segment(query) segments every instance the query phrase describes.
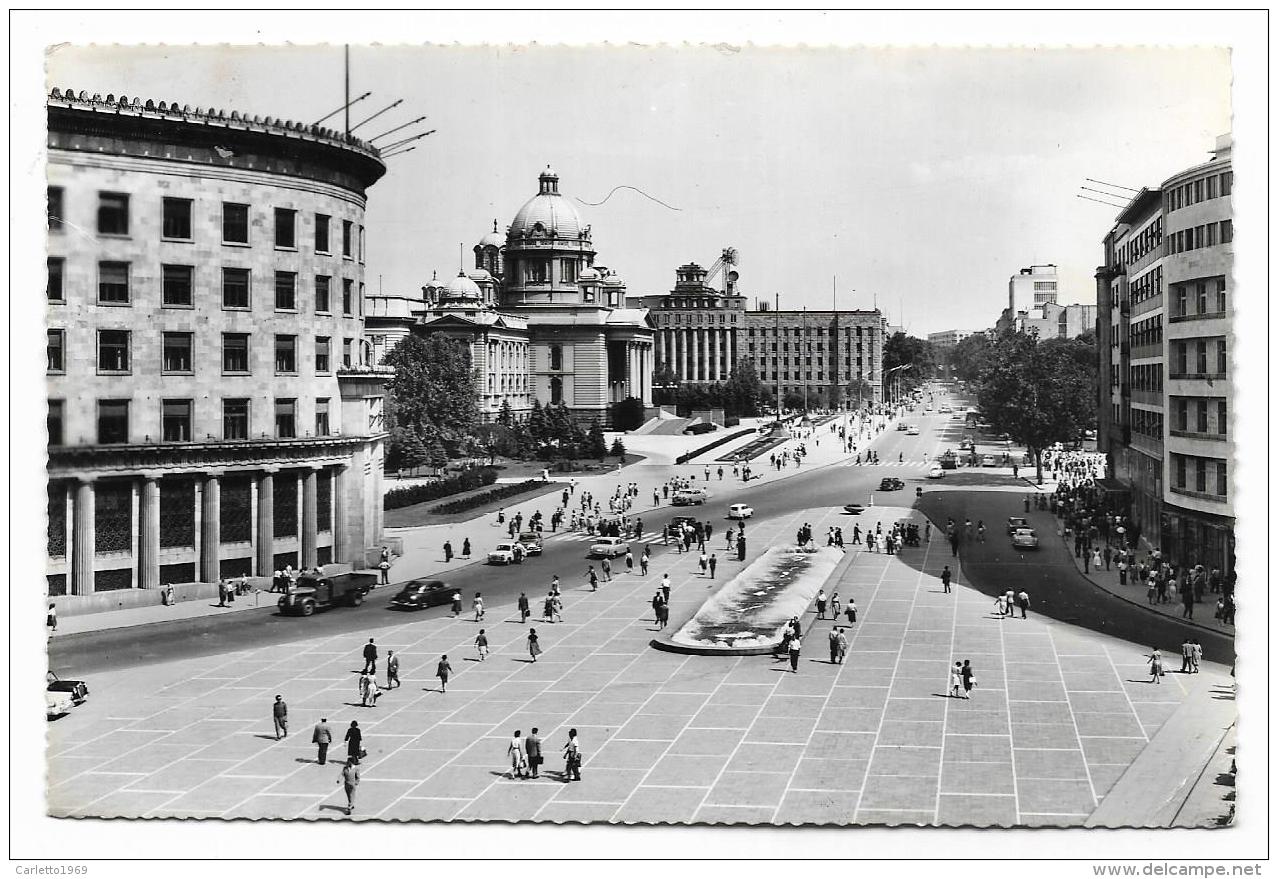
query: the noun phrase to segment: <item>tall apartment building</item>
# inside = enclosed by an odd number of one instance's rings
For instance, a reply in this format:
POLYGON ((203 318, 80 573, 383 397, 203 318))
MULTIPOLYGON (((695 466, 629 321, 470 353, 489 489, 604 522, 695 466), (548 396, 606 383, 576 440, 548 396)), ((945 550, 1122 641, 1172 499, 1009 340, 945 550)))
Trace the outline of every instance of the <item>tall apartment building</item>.
POLYGON ((1013 315, 1047 304, 1055 304, 1058 299, 1058 284, 1056 266, 1052 264, 1025 267, 1009 279, 1008 308, 1013 315))
POLYGON ((269 573, 287 564, 309 566, 334 562, 364 566, 367 551, 382 540, 383 372, 373 366, 363 336, 365 193, 386 171, 376 149, 329 129, 218 111, 54 89, 48 99, 48 571, 48 592, 75 600, 95 593, 269 573))
POLYGON ((1104 239, 1105 263, 1097 272, 1100 386, 1100 445, 1109 457, 1116 478, 1131 491, 1133 515, 1148 539, 1176 561, 1215 567, 1227 574, 1233 569, 1233 514, 1228 477, 1234 449, 1227 430, 1232 384, 1228 355, 1233 309, 1227 293, 1232 266, 1231 143, 1228 135, 1219 138, 1211 161, 1174 174, 1158 188, 1143 190, 1128 204, 1104 239))

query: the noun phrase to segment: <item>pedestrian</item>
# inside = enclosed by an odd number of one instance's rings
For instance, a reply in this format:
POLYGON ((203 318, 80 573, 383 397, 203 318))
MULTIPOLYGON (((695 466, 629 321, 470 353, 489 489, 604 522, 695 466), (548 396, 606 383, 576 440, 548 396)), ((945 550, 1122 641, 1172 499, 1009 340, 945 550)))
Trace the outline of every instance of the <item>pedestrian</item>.
POLYGON ((611 564, 608 558, 601 559, 601 569, 604 581, 611 581, 611 564))
POLYGON ((569 732, 569 738, 563 749, 565 760, 565 768, 563 776, 565 783, 581 780, 580 770, 582 758, 577 730, 573 727, 569 732))
POLYGON ((481 592, 476 592, 473 599, 472 604, 474 615, 474 622, 480 622, 484 617, 485 610, 481 592))
POLYGON ((646 545, 644 551, 640 558, 640 564, 641 576, 647 576, 650 557, 650 549, 646 545))
POLYGON ((964 698, 970 699, 970 692, 976 684, 976 680, 974 676, 974 671, 971 666, 970 660, 964 660, 961 672, 964 694, 964 698))
POLYGON ((356 797, 356 791, 360 781, 360 771, 358 765, 358 759, 354 757, 349 757, 342 770, 340 781, 343 785, 347 801, 346 815, 350 816, 354 812, 356 797))
POLYGON ((390 563, 384 556, 378 565, 380 576, 380 585, 386 585, 390 582, 389 577, 390 563))
POLYGON ((1106 571, 1110 571, 1111 562, 1114 554, 1108 543, 1107 543, 1104 550, 1103 555, 1104 566, 1106 571))
POLYGON ((824 621, 827 607, 827 598, 823 589, 820 589, 817 594, 816 599, 816 605, 819 619, 824 621))
POLYGON ((943 586, 943 593, 952 593, 951 583, 952 577, 952 573, 948 565, 945 565, 941 574, 941 579, 943 586))
POLYGON ((395 655, 394 650, 389 650, 387 656, 387 690, 401 686, 399 675, 399 657, 395 655))
POLYGON ((586 572, 590 587, 592 591, 597 591, 598 585, 598 576, 591 564, 586 572))
POLYGON ((854 598, 849 598, 847 607, 845 613, 849 624, 855 624, 857 620, 857 608, 854 598))
POLYGON ((1202 647, 1198 639, 1194 639, 1192 643, 1191 660, 1191 673, 1199 673, 1199 663, 1202 657, 1203 653, 1202 647))
POLYGON ((489 652, 488 640, 484 629, 481 629, 477 635, 474 642, 477 650, 479 661, 484 662, 489 652))
POLYGON ((459 617, 462 611, 462 597, 460 592, 455 592, 452 597, 451 602, 451 610, 454 618, 459 617))
POLYGON ((708 568, 708 558, 704 550, 700 553, 699 561, 699 565, 702 575, 705 576, 708 568))
POLYGON ((663 575, 661 586, 661 592, 666 603, 668 606, 670 600, 671 588, 670 577, 668 573, 663 575))
POLYGON ((961 663, 955 662, 950 671, 949 678, 949 694, 951 698, 958 698, 961 687, 962 689, 961 663))
POLYGON ((277 694, 272 707, 272 712, 275 735, 277 741, 288 734, 288 710, 282 696, 277 694))
POLYGON ((313 731, 312 741, 317 747, 317 761, 319 765, 325 765, 326 763, 328 748, 332 741, 332 733, 330 728, 328 727, 326 718, 321 718, 320 722, 316 725, 313 731))
POLYGON ((837 664, 838 660, 839 642, 839 631, 837 627, 832 627, 828 635, 829 660, 830 664, 837 664))
POLYGON ((527 644, 529 653, 531 657, 531 661, 535 663, 538 655, 542 652, 537 634, 535 629, 530 629, 527 638, 527 644))
POLYGON ((511 769, 510 776, 512 780, 517 777, 522 778, 527 777, 527 758, 524 748, 524 743, 521 730, 515 730, 508 746, 507 754, 511 762, 511 769))
POLYGON ((1182 665, 1180 671, 1182 674, 1190 672, 1192 652, 1192 643, 1187 636, 1182 643, 1181 647, 1182 659, 1182 665))
POLYGON ((218 594, 219 598, 218 607, 226 607, 226 598, 227 592, 225 580, 219 580, 217 588, 218 588, 218 594))
POLYGON ((788 647, 788 651, 791 669, 792 673, 797 673, 801 648, 801 641, 797 629, 791 638, 788 647))
POLYGON ((48 636, 51 637, 56 633, 57 625, 57 616, 55 604, 51 603, 48 606, 46 621, 48 636))
POLYGON ((1098 547, 1093 552, 1091 559, 1091 567, 1095 570, 1099 571, 1103 563, 1102 555, 1098 547))
POLYGON ((837 622, 838 619, 842 611, 842 605, 841 600, 837 591, 834 591, 831 596, 830 601, 831 619, 837 622))
POLYGON ((533 727, 524 742, 524 748, 531 779, 539 779, 539 767, 542 762, 542 741, 537 727, 533 727))
POLYGON ((1182 599, 1183 605, 1182 618, 1193 619, 1194 599, 1194 592, 1192 586, 1188 586, 1182 590, 1182 599))
POLYGON ((530 607, 529 600, 525 593, 521 591, 518 601, 518 608, 521 618, 521 624, 526 624, 530 614, 530 607))
POLYGON ((1117 565, 1119 584, 1123 586, 1127 585, 1127 576, 1128 568, 1126 560, 1121 554, 1117 565))
POLYGON ((348 761, 358 761, 365 753, 362 744, 362 731, 358 726, 358 721, 351 721, 350 725, 345 734, 344 739, 346 743, 348 752, 347 757, 348 761))
POLYGON ((710 578, 714 579, 717 566, 717 555, 712 552, 708 560, 709 574, 710 578))
POLYGON ((1006 594, 999 594, 996 598, 996 609, 997 613, 1000 618, 1005 618, 1007 614, 1006 598, 1006 594))
POLYGON ((453 549, 450 541, 446 540, 443 545, 443 550, 446 563, 451 563, 453 556, 453 549))
POLYGON ((437 667, 436 675, 439 679, 441 683, 440 693, 446 693, 446 687, 452 668, 447 655, 442 655, 437 667))
POLYGON ((1020 610, 1022 619, 1027 619, 1027 611, 1030 605, 1030 598, 1027 592, 1022 589, 1016 596, 1016 603, 1020 610))
POLYGON ((849 644, 844 629, 841 627, 838 628, 838 648, 836 657, 838 664, 843 664, 845 659, 849 644))
POLYGON ((1164 674, 1161 655, 1159 650, 1156 647, 1148 658, 1151 676, 1151 682, 1161 684, 1161 676, 1164 674))
POLYGON ((462 557, 469 558, 472 553, 471 544, 468 537, 463 539, 462 552, 462 557))
POLYGON ((630 548, 627 548, 625 556, 625 562, 628 575, 629 574, 633 574, 634 559, 630 548))
POLYGON ((376 673, 376 661, 378 656, 378 652, 374 642, 374 638, 370 638, 368 642, 363 648, 363 654, 364 662, 363 673, 376 673))

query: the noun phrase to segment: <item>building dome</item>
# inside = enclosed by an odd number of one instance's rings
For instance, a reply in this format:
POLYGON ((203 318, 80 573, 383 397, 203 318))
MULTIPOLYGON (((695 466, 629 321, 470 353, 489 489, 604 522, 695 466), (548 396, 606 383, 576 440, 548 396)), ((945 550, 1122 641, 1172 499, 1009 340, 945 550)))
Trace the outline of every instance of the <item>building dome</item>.
POLYGON ((505 238, 498 232, 498 221, 494 218, 492 231, 486 234, 480 239, 479 244, 480 248, 491 246, 500 248, 505 242, 505 238))
POLYGON ((452 279, 444 286, 440 296, 441 304, 473 303, 482 299, 482 293, 478 285, 463 273, 459 272, 458 276, 452 279))
POLYGON ((548 165, 539 177, 539 193, 527 202, 517 213, 509 229, 510 238, 516 240, 532 237, 554 237, 562 239, 579 239, 587 229, 578 212, 571 202, 558 191, 558 177, 548 165))

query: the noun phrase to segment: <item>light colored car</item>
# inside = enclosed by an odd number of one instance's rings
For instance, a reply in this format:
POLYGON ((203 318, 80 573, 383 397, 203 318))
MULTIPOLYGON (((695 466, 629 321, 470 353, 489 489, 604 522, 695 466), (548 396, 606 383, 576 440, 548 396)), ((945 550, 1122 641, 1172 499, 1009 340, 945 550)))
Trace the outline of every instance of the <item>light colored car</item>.
POLYGON ((1013 517, 1008 517, 1006 531, 1009 536, 1013 534, 1018 530, 1029 529, 1028 520, 1024 517, 1011 516, 1013 517))
POLYGON ((497 544, 495 548, 487 554, 487 563, 495 565, 505 565, 522 563, 526 551, 519 543, 507 541, 497 544))
POLYGON ((1025 549, 1030 548, 1037 548, 1039 543, 1039 539, 1035 531, 1029 528, 1022 528, 1016 530, 1011 537, 1011 541, 1013 548, 1025 549))
POLYGON ((982 467, 993 467, 997 466, 997 462, 994 456, 987 455, 983 457, 981 464, 982 467))
POLYGON ((907 436, 916 436, 920 435, 920 429, 916 426, 911 426, 906 430, 907 436))
POLYGON ((743 504, 734 504, 729 507, 728 514, 728 518, 733 519, 744 519, 751 518, 754 513, 753 507, 743 504))
POLYGON ((56 718, 69 713, 75 704, 71 694, 67 692, 55 691, 46 691, 46 719, 56 718))
POLYGON ((927 474, 927 478, 932 479, 937 479, 944 478, 945 472, 939 463, 931 466, 927 474))
POLYGON ((682 489, 675 492, 672 498, 672 505, 697 505, 704 504, 709 496, 709 492, 704 489, 696 488, 698 489, 682 489))
POLYGON ((630 545, 625 539, 618 537, 604 537, 599 539, 590 546, 589 555, 593 558, 614 558, 625 555, 630 545))

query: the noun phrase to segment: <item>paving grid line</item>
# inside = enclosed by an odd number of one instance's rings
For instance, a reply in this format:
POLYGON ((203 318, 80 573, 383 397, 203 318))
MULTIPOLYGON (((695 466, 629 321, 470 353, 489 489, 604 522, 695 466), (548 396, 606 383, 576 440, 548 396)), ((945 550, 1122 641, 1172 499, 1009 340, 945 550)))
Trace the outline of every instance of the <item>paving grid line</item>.
POLYGON ((1004 658, 1002 665, 1007 708, 1007 719, 1008 725, 1007 742, 1009 761, 1012 771, 1013 788, 1015 809, 1015 824, 1020 826, 1023 817, 1020 806, 1018 779, 1016 768, 1015 741, 1013 737, 1010 683, 1006 661, 1007 649, 1005 634, 1005 628, 1001 619, 998 628, 999 632, 1000 652, 1004 658))
MULTIPOLYGON (((1056 660, 1057 670, 1061 677, 1062 687, 1066 694, 1065 703, 1069 711, 1071 725, 1074 731, 1075 739, 1078 744, 1078 752, 1083 762, 1092 799, 1093 811, 1099 802, 1094 781, 1092 777, 1091 767, 1086 758, 1086 753, 1083 749, 1081 737, 1073 704, 1068 698, 1069 692, 1065 685, 1061 653, 1058 648, 1056 641, 1054 628, 1049 626, 1046 630, 1052 646, 1052 653, 1056 660)), ((1010 700, 1009 702, 1009 725, 1011 716, 1010 700)))
MULTIPOLYGON (((946 695, 942 720, 942 749, 941 766, 938 772, 937 791, 934 803, 934 811, 935 819, 939 824, 939 819, 942 791, 941 778, 944 773, 944 744, 948 722, 951 695, 948 678, 946 684, 946 695)), ((946 664, 946 669, 948 673, 954 660, 957 635, 958 601, 958 592, 949 592, 952 599, 950 604, 951 616, 949 655, 946 664)), ((926 568, 926 553, 925 551, 924 562, 921 568, 926 568)), ((1003 659, 1003 665, 1006 666, 1006 655, 1003 659)), ((1009 726, 1010 724, 1010 705, 1009 707, 1009 726)))
POLYGON ((1144 723, 1140 719, 1140 715, 1136 710, 1135 705, 1126 686, 1126 682, 1117 667, 1112 654, 1107 646, 1103 646, 1105 655, 1132 714, 1136 718, 1138 727, 1146 743, 1150 742, 1150 738, 1144 727, 1144 723))

